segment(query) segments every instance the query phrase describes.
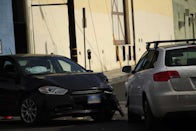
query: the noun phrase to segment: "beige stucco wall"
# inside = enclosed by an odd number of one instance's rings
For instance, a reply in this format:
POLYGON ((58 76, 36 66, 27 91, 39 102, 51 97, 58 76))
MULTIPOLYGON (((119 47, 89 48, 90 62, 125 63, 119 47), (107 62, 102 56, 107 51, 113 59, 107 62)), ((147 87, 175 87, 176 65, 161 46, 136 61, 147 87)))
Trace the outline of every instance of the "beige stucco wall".
POLYGON ((139 58, 145 50, 145 43, 148 41, 162 40, 175 39, 174 36, 173 14, 172 1, 170 0, 163 0, 165 1, 157 0, 136 0, 134 1, 135 15, 135 21, 136 39, 136 43, 137 61, 139 58))
MULTIPOLYGON (((91 69, 95 71, 105 71, 120 68, 124 65, 128 64, 132 65, 135 63, 133 60, 129 61, 127 57, 125 61, 122 60, 122 46, 119 46, 119 54, 120 62, 116 60, 116 53, 115 46, 113 43, 113 38, 111 12, 111 0, 74 0, 75 12, 76 33, 77 47, 78 59, 78 63, 84 66, 84 31, 82 25, 82 8, 86 8, 86 13, 87 27, 85 28, 86 42, 86 50, 88 49, 92 50, 91 69)), ((28 23, 29 35, 29 51, 33 53, 52 53, 64 55, 70 57, 68 26, 68 21, 67 6, 43 7, 31 7, 31 4, 48 3, 48 2, 65 2, 65 0, 58 0, 60 1, 52 0, 27 0, 28 17, 29 25, 28 23)), ((171 0, 163 0, 165 1, 157 0, 134 0, 135 18, 136 49, 137 57, 137 61, 145 49, 145 42, 155 40, 173 39, 174 37, 173 19, 172 4, 171 0)), ((128 0, 128 16, 130 20, 130 30, 131 48, 133 45, 133 36, 131 14, 131 4, 130 0, 128 0)), ((129 45, 125 45, 126 53, 126 58, 128 54, 128 47, 129 45)), ((89 69, 89 63, 87 58, 86 65, 87 69, 89 69)))
POLYGON ((29 51, 30 53, 41 54, 48 54, 52 53, 62 55, 69 57, 70 53, 69 46, 69 39, 68 22, 68 18, 67 5, 47 6, 34 6, 32 5, 42 4, 65 3, 65 0, 28 0, 26 1, 27 7, 27 16, 29 44, 29 51))
MULTIPOLYGON (((116 60, 115 46, 113 44, 112 26, 111 15, 111 1, 109 0, 108 1, 102 0, 96 1, 98 0, 89 0, 91 1, 86 0, 80 1, 82 0, 76 0, 74 1, 75 5, 75 10, 76 26, 78 53, 79 62, 84 64, 84 39, 82 23, 82 8, 85 8, 86 12, 87 27, 85 28, 86 32, 86 49, 91 49, 92 53, 91 67, 95 70, 109 70, 115 68, 119 68, 119 64, 116 60)), ((88 63, 87 65, 87 69, 89 67, 88 63)))

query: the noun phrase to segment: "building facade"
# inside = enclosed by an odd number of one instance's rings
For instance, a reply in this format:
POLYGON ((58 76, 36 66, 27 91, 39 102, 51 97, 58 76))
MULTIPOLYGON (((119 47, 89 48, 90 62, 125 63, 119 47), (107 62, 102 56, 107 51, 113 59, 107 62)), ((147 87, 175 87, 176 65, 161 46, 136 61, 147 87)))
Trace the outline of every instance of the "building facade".
MULTIPOLYGON (((12 0, 16 8, 13 9, 17 12, 21 12, 20 3, 24 4, 23 17, 14 17, 16 47, 16 53, 25 52, 39 54, 50 54, 52 53, 66 56, 74 60, 86 68, 96 71, 106 71, 119 68, 125 65, 134 65, 145 50, 145 43, 149 41, 174 39, 191 38, 194 36, 195 23, 194 19, 196 10, 194 8, 195 0, 165 0, 163 1, 153 0, 81 0, 19 0, 12 0), (22 42, 19 41, 21 36, 16 34, 23 34, 26 39, 22 42), (24 27, 23 33, 15 27, 24 27), (91 59, 88 59, 88 51, 91 51, 91 59), (19 43, 24 43, 25 43, 26 40, 26 46, 19 43), (20 46, 24 47, 24 50, 21 50, 20 46), (186 15, 185 19, 182 18, 186 15)), ((15 12, 13 15, 17 16, 15 12)))
POLYGON ((196 4, 196 0, 173 0, 173 5, 174 11, 173 9, 174 15, 174 22, 175 38, 181 39, 185 38, 189 39, 194 38, 196 38, 195 32, 196 28, 196 10, 195 6, 196 4))

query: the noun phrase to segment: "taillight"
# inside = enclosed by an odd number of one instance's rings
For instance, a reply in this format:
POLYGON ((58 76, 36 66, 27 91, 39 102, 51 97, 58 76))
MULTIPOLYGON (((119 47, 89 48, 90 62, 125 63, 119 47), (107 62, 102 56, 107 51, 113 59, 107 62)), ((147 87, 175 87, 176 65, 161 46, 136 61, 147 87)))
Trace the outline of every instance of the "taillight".
POLYGON ((161 81, 159 82, 163 81, 167 81, 172 78, 179 78, 180 76, 178 72, 176 71, 167 71, 163 72, 159 72, 153 75, 154 82, 155 81, 161 81))

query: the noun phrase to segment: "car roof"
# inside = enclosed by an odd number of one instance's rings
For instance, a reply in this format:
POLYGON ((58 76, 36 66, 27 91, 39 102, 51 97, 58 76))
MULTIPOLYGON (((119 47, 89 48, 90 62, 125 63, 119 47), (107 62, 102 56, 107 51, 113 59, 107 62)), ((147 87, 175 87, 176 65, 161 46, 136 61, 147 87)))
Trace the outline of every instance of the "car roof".
POLYGON ((11 54, 9 55, 0 55, 0 57, 7 57, 18 58, 21 57, 19 58, 24 57, 63 57, 63 56, 51 54, 11 54))

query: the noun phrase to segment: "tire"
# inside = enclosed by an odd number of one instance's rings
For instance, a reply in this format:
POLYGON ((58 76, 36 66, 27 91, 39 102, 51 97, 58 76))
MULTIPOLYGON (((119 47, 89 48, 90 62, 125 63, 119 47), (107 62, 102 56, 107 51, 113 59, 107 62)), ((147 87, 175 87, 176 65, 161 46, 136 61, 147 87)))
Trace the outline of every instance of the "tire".
POLYGON ((132 112, 129 106, 130 102, 129 104, 129 98, 127 95, 127 106, 126 104, 127 108, 128 119, 128 123, 133 123, 141 121, 141 116, 136 114, 132 112))
POLYGON ((96 113, 91 116, 93 120, 94 119, 96 121, 101 122, 105 121, 109 121, 113 118, 115 111, 113 110, 102 110, 96 113))
POLYGON ((33 99, 29 98, 27 98, 23 100, 21 104, 20 111, 20 116, 23 122, 28 125, 32 125, 38 122, 39 118, 40 119, 38 115, 39 114, 38 109, 38 107, 36 103, 33 99))
POLYGON ((129 106, 128 105, 128 123, 132 123, 141 121, 141 116, 134 113, 130 111, 129 106))
POLYGON ((157 124, 155 123, 156 121, 155 117, 154 117, 148 102, 145 98, 144 103, 144 112, 145 126, 147 130, 151 130, 155 128, 154 124, 155 125, 157 124))

